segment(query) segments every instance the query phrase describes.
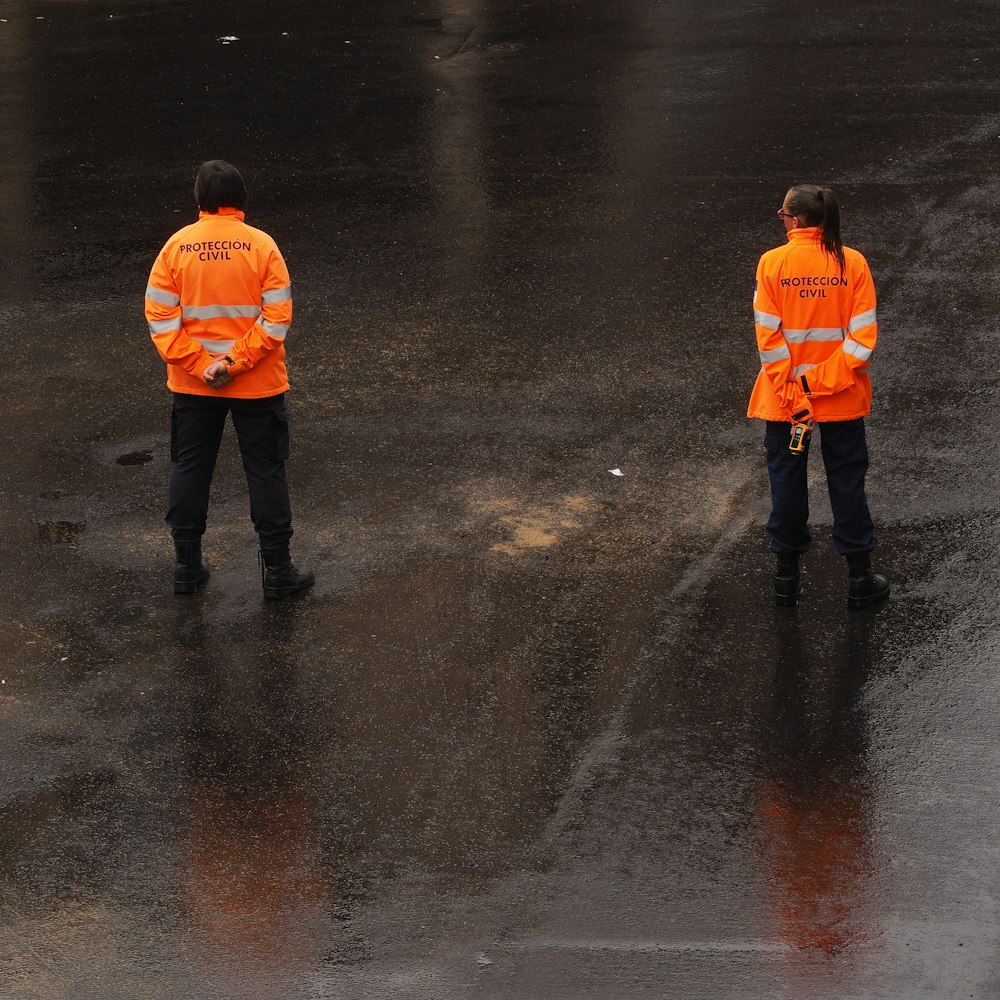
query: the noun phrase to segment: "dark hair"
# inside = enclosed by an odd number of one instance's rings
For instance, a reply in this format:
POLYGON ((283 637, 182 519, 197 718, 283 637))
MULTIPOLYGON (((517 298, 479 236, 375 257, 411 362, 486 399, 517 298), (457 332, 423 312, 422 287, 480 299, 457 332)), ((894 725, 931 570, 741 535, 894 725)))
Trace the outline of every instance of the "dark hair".
POLYGON ((787 203, 787 210, 802 220, 806 226, 819 226, 822 231, 822 241, 825 252, 836 259, 841 275, 846 267, 840 228, 840 211, 838 202, 832 190, 812 184, 803 184, 791 187, 787 203))
POLYGON ((215 214, 222 207, 244 210, 247 200, 247 190, 242 176, 234 166, 223 160, 210 160, 201 164, 195 180, 194 191, 196 202, 200 210, 215 214))

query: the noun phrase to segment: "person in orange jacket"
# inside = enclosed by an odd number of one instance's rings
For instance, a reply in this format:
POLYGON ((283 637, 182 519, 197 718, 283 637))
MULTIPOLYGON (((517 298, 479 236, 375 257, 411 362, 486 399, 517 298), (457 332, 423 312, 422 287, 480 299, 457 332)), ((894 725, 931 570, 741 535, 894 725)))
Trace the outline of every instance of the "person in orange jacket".
POLYGON ((172 393, 170 485, 167 518, 175 544, 174 592, 191 595, 210 577, 201 555, 201 540, 206 528, 210 486, 227 415, 231 412, 249 488, 251 518, 259 537, 264 597, 283 598, 303 591, 314 583, 313 572, 297 570, 290 558, 291 512, 285 466, 289 439, 284 394, 288 389, 284 341, 292 319, 291 287, 287 267, 272 237, 244 223, 247 190, 239 170, 223 160, 203 162, 196 177, 194 190, 199 220, 173 234, 157 256, 145 291, 145 312, 153 344, 167 365, 167 385, 172 393))
POLYGON ((889 596, 889 581, 871 571, 870 553, 877 543, 864 487, 869 461, 863 418, 870 412, 871 390, 868 368, 877 340, 876 292, 869 266, 861 253, 842 244, 839 205, 831 189, 803 183, 788 190, 779 213, 787 234, 787 244, 764 253, 757 266, 754 311, 760 368, 748 408, 748 417, 766 420, 765 443, 773 509, 766 525, 777 560, 774 588, 776 604, 794 607, 800 596, 799 557, 809 549, 807 461, 811 432, 817 424, 834 519, 834 549, 848 560, 848 606, 863 608, 889 596))

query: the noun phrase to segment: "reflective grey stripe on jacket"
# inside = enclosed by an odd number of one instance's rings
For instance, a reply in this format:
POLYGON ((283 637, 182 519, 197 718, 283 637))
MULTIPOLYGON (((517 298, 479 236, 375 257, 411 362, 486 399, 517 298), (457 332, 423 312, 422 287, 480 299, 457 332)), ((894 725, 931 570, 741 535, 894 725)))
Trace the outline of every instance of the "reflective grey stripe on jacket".
POLYGON ((844 339, 844 329, 839 328, 832 328, 784 329, 782 333, 787 343, 824 342, 838 341, 844 339))
POLYGON ((151 284, 147 284, 145 295, 149 300, 168 307, 176 307, 180 302, 180 298, 177 294, 157 288, 151 284))
POLYGON ((756 324, 770 330, 776 330, 781 326, 781 321, 780 317, 758 310, 754 310, 754 316, 756 324))
POLYGON ((195 340, 211 353, 226 354, 231 351, 236 341, 234 340, 210 340, 196 337, 195 340))
POLYGON ((261 307, 254 305, 227 305, 216 304, 201 306, 184 306, 181 313, 185 319, 207 320, 223 318, 257 318, 261 313, 261 307))
POLYGON ((160 334, 177 331, 181 330, 181 319, 179 316, 170 319, 158 321, 153 321, 148 324, 151 336, 155 336, 160 334))
POLYGON ((760 361, 762 365, 790 358, 790 352, 787 344, 768 351, 759 351, 760 361))
POLYGON ((273 304, 291 300, 291 286, 285 286, 280 288, 263 291, 262 296, 262 300, 264 304, 273 304))
POLYGON ((868 326, 877 322, 877 309, 874 308, 865 312, 852 317, 849 323, 848 332, 853 333, 862 328, 868 326))
POLYGON ((270 322, 262 319, 259 324, 266 333, 273 338, 278 339, 284 339, 289 328, 289 324, 279 324, 270 322))
POLYGON ((859 342, 852 340, 846 340, 843 345, 843 351, 847 354, 854 356, 863 361, 867 361, 871 358, 873 351, 859 342))

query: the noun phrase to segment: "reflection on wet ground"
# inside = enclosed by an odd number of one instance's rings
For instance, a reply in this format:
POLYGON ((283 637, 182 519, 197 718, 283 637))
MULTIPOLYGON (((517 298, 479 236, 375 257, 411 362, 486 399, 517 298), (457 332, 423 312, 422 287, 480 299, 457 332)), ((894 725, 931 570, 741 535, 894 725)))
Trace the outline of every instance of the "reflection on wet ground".
POLYGON ((769 905, 774 937, 787 944, 795 963, 831 959, 852 948, 869 945, 880 924, 869 899, 876 870, 872 829, 875 795, 866 760, 866 721, 859 703, 871 660, 869 645, 871 622, 855 617, 849 623, 844 648, 832 647, 829 658, 806 654, 797 623, 775 631, 783 640, 775 651, 773 746, 766 748, 766 767, 757 790, 757 809, 762 835, 762 860, 771 897, 769 905))
POLYGON ((996 825, 996 571, 994 390, 968 384, 995 332, 990 296, 958 296, 966 274, 993 268, 992 118, 976 110, 998 84, 985 7, 850 3, 833 18, 763 3, 562 2, 329 5, 14 3, 0 20, 0 235, 12 253, 0 289, 7 355, 0 688, 0 995, 13 998, 453 997, 929 998, 997 995, 991 862, 996 825), (251 181, 250 221, 274 233, 294 274, 297 320, 289 339, 297 559, 318 569, 316 591, 287 606, 262 602, 239 459, 227 438, 213 492, 208 587, 192 601, 169 594, 171 551, 162 523, 167 402, 138 305, 154 251, 187 218, 193 165, 218 154, 239 163, 251 181), (850 237, 873 261, 884 327, 872 421, 872 497, 895 595, 885 608, 849 616, 819 481, 803 605, 793 612, 770 607, 759 433, 741 420, 754 366, 748 303, 756 254, 776 241, 772 210, 789 181, 819 173, 842 191, 850 237), (959 420, 980 428, 974 462, 952 433, 959 420), (940 332, 962 327, 942 371, 940 332))
MULTIPOLYGON (((630 997, 650 983, 675 983, 677 996, 881 995, 886 968, 905 969, 910 930, 899 925, 900 890, 894 858, 907 849, 914 830, 893 813, 901 744, 892 745, 893 716, 910 711, 903 685, 893 684, 896 633, 929 639, 944 630, 943 615, 906 597, 875 613, 850 614, 844 606, 842 566, 832 567, 822 548, 807 561, 807 593, 800 610, 774 609, 767 603, 767 571, 749 533, 740 538, 698 586, 681 596, 669 631, 647 645, 636 682, 602 738, 590 746, 543 838, 549 863, 531 880, 511 880, 506 918, 491 939, 492 983, 483 995, 607 997, 624 981, 630 997)), ((887 545, 882 553, 887 567, 905 591, 910 574, 926 575, 925 556, 887 545)))

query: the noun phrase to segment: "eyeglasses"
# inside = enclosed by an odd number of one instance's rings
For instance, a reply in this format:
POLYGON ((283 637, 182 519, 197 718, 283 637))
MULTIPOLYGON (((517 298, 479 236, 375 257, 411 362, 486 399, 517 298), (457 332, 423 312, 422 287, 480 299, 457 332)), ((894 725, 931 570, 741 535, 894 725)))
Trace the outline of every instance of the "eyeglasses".
POLYGON ((777 217, 782 219, 787 218, 795 218, 796 216, 792 213, 785 212, 783 208, 777 211, 777 217))

